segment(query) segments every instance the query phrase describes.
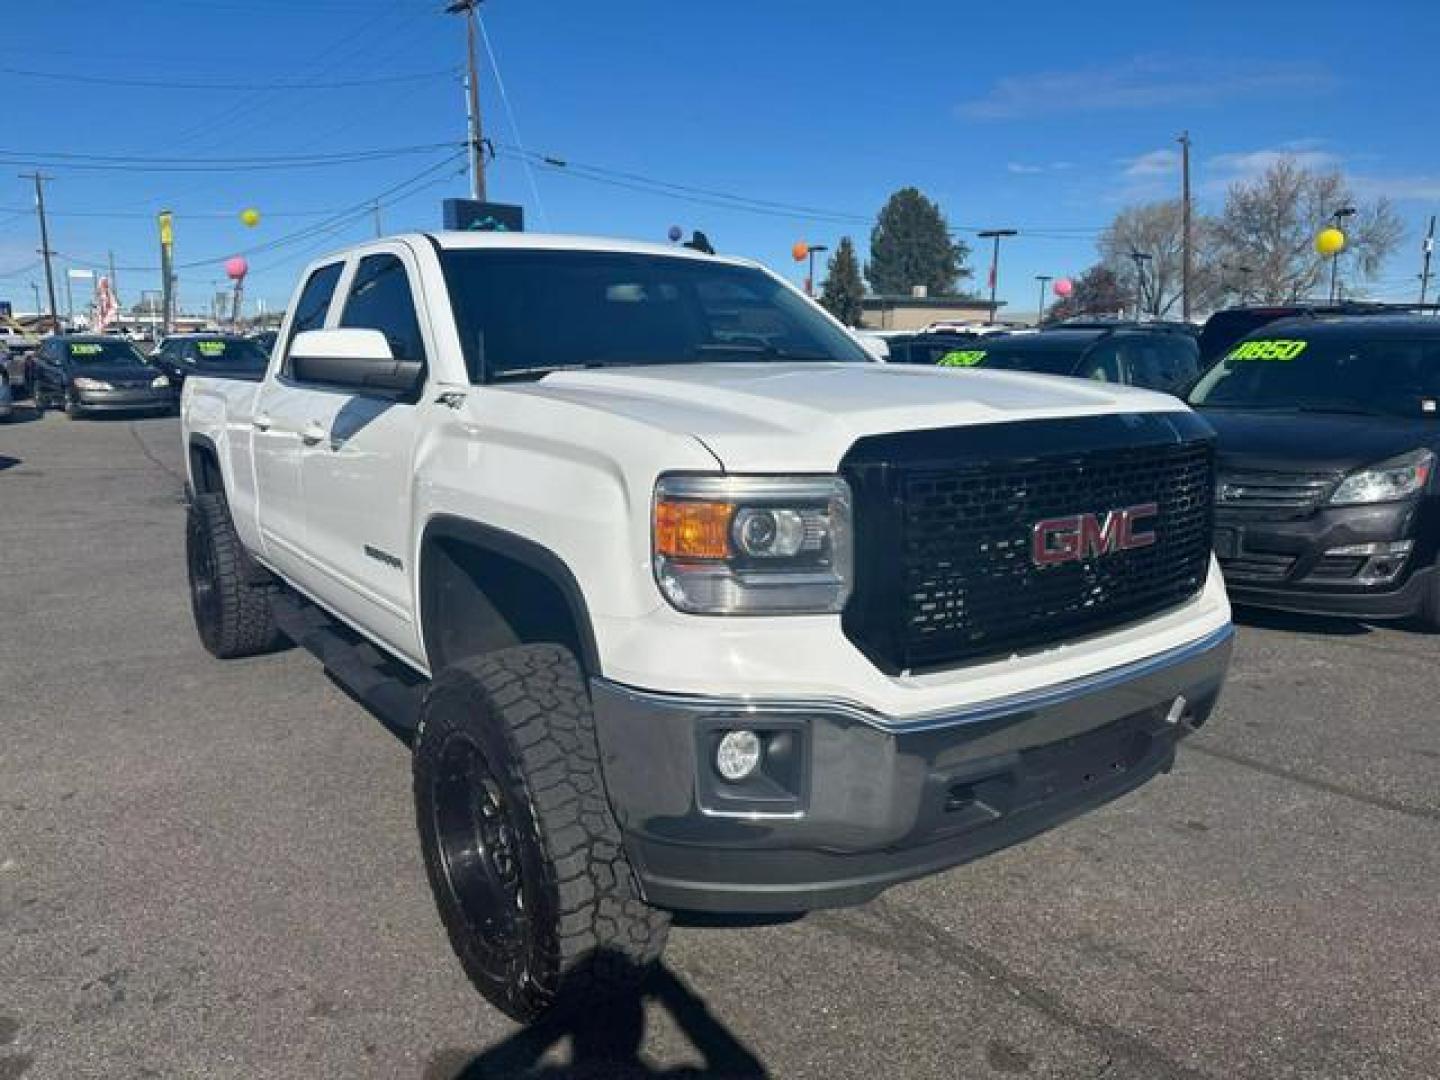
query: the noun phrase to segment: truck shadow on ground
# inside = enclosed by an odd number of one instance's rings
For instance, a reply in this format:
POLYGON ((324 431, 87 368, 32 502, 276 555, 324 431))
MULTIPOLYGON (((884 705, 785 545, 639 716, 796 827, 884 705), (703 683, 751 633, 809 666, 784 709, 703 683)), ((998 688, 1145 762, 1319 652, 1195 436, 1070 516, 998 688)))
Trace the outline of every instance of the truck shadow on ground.
MULTIPOLYGON (((537 1080, 699 1080, 703 1078, 767 1078, 770 1074, 760 1059, 713 1014, 703 999, 661 963, 640 980, 633 991, 599 1000, 577 993, 570 1001, 562 990, 560 1002, 552 1012, 492 1047, 479 1052, 447 1050, 432 1056, 422 1080, 480 1080, 484 1078, 516 1077, 537 1080), (702 1064, 660 1067, 642 1059, 641 1051, 645 1041, 647 1007, 664 1009, 699 1055, 702 1064), (556 1061, 553 1056, 565 1042, 569 1047, 569 1061, 556 1061)), ((623 959, 607 955, 606 964, 625 963, 623 959)))

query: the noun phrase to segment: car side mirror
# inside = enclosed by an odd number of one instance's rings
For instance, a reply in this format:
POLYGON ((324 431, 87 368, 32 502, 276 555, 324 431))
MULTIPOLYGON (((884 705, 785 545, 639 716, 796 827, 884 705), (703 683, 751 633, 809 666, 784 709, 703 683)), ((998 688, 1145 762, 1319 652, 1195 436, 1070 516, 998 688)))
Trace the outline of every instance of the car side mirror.
POLYGON ((418 390, 424 374, 424 365, 419 361, 397 360, 384 334, 374 329, 327 329, 302 332, 296 336, 289 350, 289 364, 293 377, 299 381, 364 390, 409 393, 418 390))

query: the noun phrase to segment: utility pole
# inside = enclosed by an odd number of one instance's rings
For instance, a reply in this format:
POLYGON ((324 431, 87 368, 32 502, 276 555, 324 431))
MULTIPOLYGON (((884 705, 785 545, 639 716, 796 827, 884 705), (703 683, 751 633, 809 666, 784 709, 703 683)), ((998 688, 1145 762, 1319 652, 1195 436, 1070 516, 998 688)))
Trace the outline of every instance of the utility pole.
POLYGON ((1421 283, 1419 299, 1419 303, 1423 305, 1426 301, 1431 270, 1431 260, 1434 244, 1434 237, 1436 221, 1436 215, 1430 216, 1427 235, 1423 243, 1423 261, 1422 272, 1420 276, 1421 283))
POLYGON ((123 317, 123 311, 119 296, 113 251, 112 249, 108 253, 109 278, 111 293, 115 304, 117 315, 123 317))
POLYGON ((381 213, 381 204, 377 199, 373 205, 373 212, 375 232, 376 239, 382 237, 383 233, 383 229, 381 213))
POLYGON ((21 177, 34 180, 37 214, 39 222, 41 245, 40 253, 44 261, 52 333, 59 333, 60 329, 53 276, 52 255, 48 238, 48 225, 45 208, 43 182, 52 178, 42 175, 38 170, 31 174, 21 174, 21 177))
POLYGON ((33 281, 30 284, 34 297, 35 312, 37 316, 41 313, 41 303, 39 287, 37 283, 33 281))
POLYGON ((466 19, 468 72, 467 79, 467 100, 472 188, 472 198, 483 202, 487 197, 484 173, 482 128, 479 93, 477 49, 477 25, 479 0, 451 0, 444 10, 451 14, 464 14, 466 19))
POLYGON ((1011 237, 1018 235, 1018 230, 1012 228, 981 231, 977 234, 980 239, 993 239, 992 263, 990 270, 990 295, 989 300, 990 316, 989 320, 992 324, 996 322, 998 307, 996 298, 997 292, 1000 242, 1002 238, 1011 237))
POLYGON ((1187 130, 1178 139, 1182 152, 1182 320, 1189 322, 1191 315, 1191 293, 1193 260, 1192 207, 1190 179, 1190 151, 1191 143, 1187 130))
POLYGON ((1045 308, 1045 300, 1048 283, 1053 279, 1053 275, 1036 275, 1036 279, 1039 284, 1039 301, 1037 309, 1037 313, 1036 324, 1037 328, 1043 324, 1045 308))

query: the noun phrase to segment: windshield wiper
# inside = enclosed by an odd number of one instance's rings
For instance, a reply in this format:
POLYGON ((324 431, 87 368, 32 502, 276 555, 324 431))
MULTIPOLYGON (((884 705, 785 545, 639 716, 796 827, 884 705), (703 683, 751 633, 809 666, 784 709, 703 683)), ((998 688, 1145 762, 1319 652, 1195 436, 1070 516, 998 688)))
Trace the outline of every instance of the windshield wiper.
POLYGON ((495 382, 539 378, 551 373, 560 372, 592 370, 611 367, 637 366, 634 361, 597 362, 569 364, 544 365, 496 370, 489 373, 490 381, 495 382))
POLYGON ((721 353, 738 355, 748 360, 757 358, 765 360, 809 362, 835 362, 836 358, 827 354, 780 349, 773 345, 761 345, 741 343, 707 343, 696 346, 696 352, 703 354, 721 353))

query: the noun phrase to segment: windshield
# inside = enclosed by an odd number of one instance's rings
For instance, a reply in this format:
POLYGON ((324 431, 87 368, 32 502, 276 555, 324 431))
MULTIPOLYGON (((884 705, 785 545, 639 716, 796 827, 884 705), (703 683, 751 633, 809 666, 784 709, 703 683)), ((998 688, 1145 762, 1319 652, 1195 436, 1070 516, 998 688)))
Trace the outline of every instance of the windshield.
POLYGON ((200 368, 215 367, 230 370, 263 372, 268 364, 267 353, 253 340, 216 338, 212 339, 198 339, 194 342, 195 348, 194 356, 200 368))
POLYGON ((116 340, 99 341, 72 341, 66 343, 66 354, 71 364, 78 367, 124 367, 149 366, 143 356, 128 342, 116 340))
POLYGON ((1334 335, 1306 336, 1294 333, 1283 338, 1256 337, 1240 343, 1199 381, 1189 399, 1195 406, 1290 411, 1304 411, 1435 418, 1440 407, 1440 337, 1427 340, 1372 339, 1334 335))
POLYGON ((699 259, 626 253, 531 250, 454 250, 444 253, 443 264, 471 379, 478 382, 508 377, 535 377, 549 371, 590 367, 742 361, 823 361, 870 362, 870 357, 851 336, 822 316, 813 304, 758 269, 699 259))
POLYGON ((1021 339, 1009 342, 992 341, 965 351, 957 358, 942 357, 938 363, 947 366, 978 366, 986 369, 1056 375, 1070 375, 1074 372, 1087 344, 1077 344, 1073 349, 1065 348, 1027 346, 1021 339))

